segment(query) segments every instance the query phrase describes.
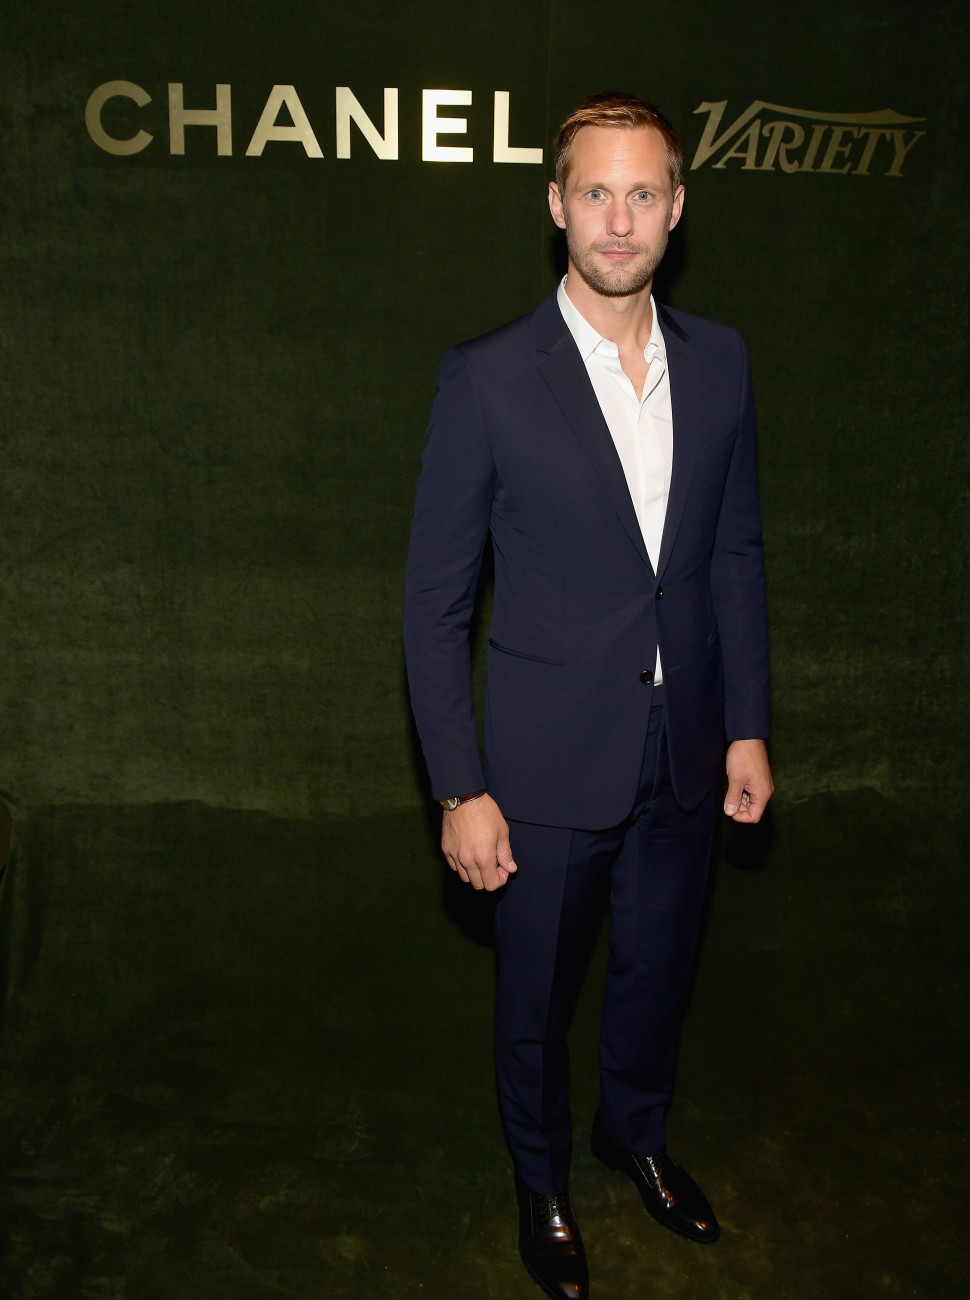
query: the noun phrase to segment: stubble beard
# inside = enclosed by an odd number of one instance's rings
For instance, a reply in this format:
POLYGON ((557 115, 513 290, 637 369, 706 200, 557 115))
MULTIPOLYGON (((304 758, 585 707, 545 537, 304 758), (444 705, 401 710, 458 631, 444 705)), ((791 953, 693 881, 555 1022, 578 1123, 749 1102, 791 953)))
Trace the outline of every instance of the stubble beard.
POLYGON ((576 247, 570 239, 567 226, 567 243, 570 261, 586 284, 595 291, 605 296, 615 297, 632 295, 640 292, 650 284, 666 251, 668 236, 665 230, 660 247, 641 246, 620 241, 576 247), (617 266, 614 270, 604 270, 597 260, 597 254, 613 250, 621 250, 639 255, 635 263, 617 266))

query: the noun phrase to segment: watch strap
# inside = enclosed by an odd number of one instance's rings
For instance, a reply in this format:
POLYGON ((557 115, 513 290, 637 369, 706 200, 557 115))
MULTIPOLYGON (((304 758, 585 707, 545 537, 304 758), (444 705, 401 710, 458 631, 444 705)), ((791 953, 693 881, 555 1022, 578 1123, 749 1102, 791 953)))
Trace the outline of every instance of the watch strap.
POLYGON ((441 807, 447 811, 453 811, 462 805, 473 801, 481 797, 486 793, 485 788, 477 791, 472 792, 461 795, 439 800, 441 807))

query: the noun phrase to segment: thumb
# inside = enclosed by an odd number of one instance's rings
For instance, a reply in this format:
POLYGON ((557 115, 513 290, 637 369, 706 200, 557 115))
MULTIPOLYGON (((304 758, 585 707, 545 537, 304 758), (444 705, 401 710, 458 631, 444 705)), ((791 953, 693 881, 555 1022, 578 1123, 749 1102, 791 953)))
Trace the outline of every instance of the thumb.
POLYGON ((738 777, 730 777, 729 784, 724 804, 724 813, 728 816, 734 816, 739 809, 744 788, 744 780, 738 777))
POLYGON ((497 864, 511 874, 516 871, 517 867, 512 855, 509 835, 505 833, 498 839, 496 856, 497 864))

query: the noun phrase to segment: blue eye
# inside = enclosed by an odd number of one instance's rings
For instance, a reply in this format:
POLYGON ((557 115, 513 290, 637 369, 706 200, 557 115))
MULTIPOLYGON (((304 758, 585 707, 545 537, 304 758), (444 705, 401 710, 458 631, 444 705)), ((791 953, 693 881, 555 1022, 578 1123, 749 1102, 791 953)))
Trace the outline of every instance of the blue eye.
POLYGON ((589 191, 589 197, 594 200, 603 197, 603 191, 596 189, 589 191))

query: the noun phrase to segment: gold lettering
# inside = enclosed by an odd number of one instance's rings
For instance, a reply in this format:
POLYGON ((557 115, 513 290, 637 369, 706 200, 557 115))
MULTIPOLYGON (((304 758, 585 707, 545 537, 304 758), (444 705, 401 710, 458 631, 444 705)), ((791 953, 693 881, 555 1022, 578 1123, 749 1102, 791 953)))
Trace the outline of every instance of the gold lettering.
POLYGON ((847 160, 844 166, 835 167, 834 163, 837 154, 847 154, 853 145, 842 143, 846 133, 857 138, 859 133, 859 127, 843 126, 833 126, 832 134, 821 164, 818 169, 819 172, 830 173, 847 174, 851 167, 851 162, 847 160))
POLYGON ((473 148, 464 146, 438 145, 438 134, 466 134, 468 128, 467 119, 458 117, 439 117, 437 110, 441 105, 470 105, 472 101, 472 90, 422 89, 422 161, 473 162, 473 148))
POLYGON ((294 85, 274 85, 265 105, 249 145, 246 151, 246 156, 261 156, 268 141, 295 141, 303 144, 307 157, 322 158, 323 154, 295 89, 294 85), (285 104, 294 125, 278 125, 276 121, 280 110, 285 104))
POLYGON ((215 126, 217 130, 217 155, 227 156, 232 154, 231 117, 231 85, 222 83, 216 85, 216 108, 212 110, 187 110, 183 107, 183 83, 168 83, 169 109, 170 154, 185 155, 185 125, 200 125, 215 126))
POLYGON ((798 124, 788 121, 776 121, 765 124, 763 134, 770 139, 764 159, 760 165, 760 170, 773 170, 777 158, 783 171, 787 173, 792 173, 798 171, 798 164, 790 160, 788 156, 789 151, 800 147, 805 139, 804 129, 798 124), (783 144, 783 137, 786 129, 790 129, 793 137, 783 144))
POLYGON ((734 157, 746 159, 742 165, 742 170, 748 170, 755 169, 756 165, 757 150, 761 131, 761 123, 760 119, 752 123, 742 134, 735 143, 713 167, 720 169, 724 168, 728 160, 734 157))
POLYGON ((717 139, 715 137, 728 101, 702 102, 694 113, 708 112, 709 117, 693 160, 691 164, 691 170, 699 168, 755 115, 762 106, 761 101, 754 101, 717 139))
POLYGON ((543 148, 523 147, 510 147, 509 139, 510 91, 494 91, 493 143, 493 161, 505 163, 542 164, 543 148))
POLYGON ((897 177, 901 175, 901 165, 906 155, 920 138, 926 133, 922 131, 914 131, 912 139, 907 146, 904 142, 905 131, 899 130, 894 130, 890 132, 895 150, 895 154, 892 166, 885 175, 897 177))
POLYGON ((881 137, 890 138, 890 132, 884 129, 870 128, 861 131, 861 134, 867 137, 863 149, 858 166, 852 174, 857 175, 869 175, 868 169, 877 143, 881 137))
POLYGON ((336 158, 341 159, 351 158, 351 141, 350 122, 354 121, 378 158, 384 160, 396 160, 398 156, 398 88, 384 88, 384 135, 380 134, 349 87, 337 87, 335 92, 336 122, 336 158))
POLYGON ((925 120, 921 118, 906 117, 889 109, 860 113, 844 113, 809 110, 757 100, 753 101, 735 121, 718 136, 717 132, 728 104, 724 101, 702 102, 694 112, 708 114, 708 119, 691 166, 691 171, 701 166, 743 128, 753 118, 763 110, 785 114, 785 120, 792 118, 805 119, 824 124, 814 129, 806 160, 799 169, 812 171, 822 135, 833 123, 884 127, 925 120))
POLYGON ((812 129, 812 133, 806 154, 802 161, 799 171, 804 172, 810 172, 814 170, 814 163, 823 135, 829 128, 825 125, 815 125, 812 129))
POLYGON ((111 98, 122 97, 130 99, 140 108, 151 102, 151 96, 142 88, 127 80, 113 80, 98 86, 89 97, 85 110, 85 124, 93 142, 105 151, 118 156, 132 155, 146 148, 154 137, 142 129, 128 139, 118 139, 107 134, 101 120, 101 112, 106 102, 111 98))

